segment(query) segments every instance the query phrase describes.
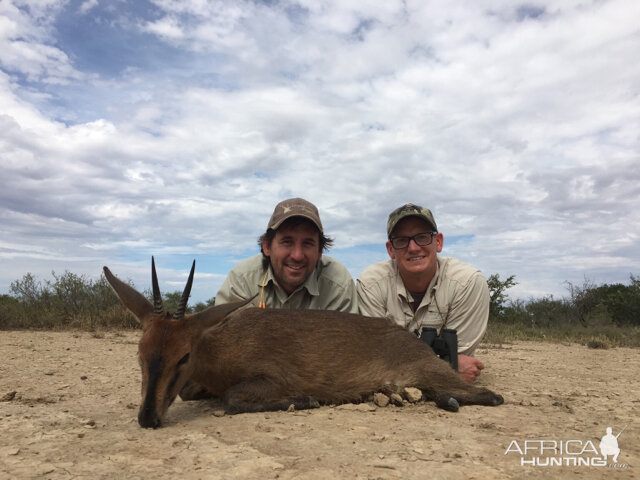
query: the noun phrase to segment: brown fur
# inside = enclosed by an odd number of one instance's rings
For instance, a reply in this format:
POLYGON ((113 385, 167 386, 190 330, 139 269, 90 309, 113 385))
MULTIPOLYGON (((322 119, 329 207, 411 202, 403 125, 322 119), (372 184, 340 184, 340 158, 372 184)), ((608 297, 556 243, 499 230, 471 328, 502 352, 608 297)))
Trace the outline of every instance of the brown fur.
POLYGON ((427 398, 433 399, 439 407, 455 411, 459 404, 500 405, 503 398, 486 389, 468 384, 415 335, 383 319, 329 311, 242 308, 247 302, 210 307, 205 311, 176 320, 167 315, 153 315, 153 306, 136 291, 113 276, 105 266, 105 275, 124 303, 141 322, 144 330, 138 347, 143 375, 143 399, 139 414, 139 423, 145 427, 157 427, 170 404, 181 390, 183 399, 202 398, 205 389, 209 394, 223 398, 226 411, 232 413, 285 409, 292 404, 297 408, 311 408, 319 405, 361 400, 374 392, 395 390, 407 386, 421 388, 427 398))

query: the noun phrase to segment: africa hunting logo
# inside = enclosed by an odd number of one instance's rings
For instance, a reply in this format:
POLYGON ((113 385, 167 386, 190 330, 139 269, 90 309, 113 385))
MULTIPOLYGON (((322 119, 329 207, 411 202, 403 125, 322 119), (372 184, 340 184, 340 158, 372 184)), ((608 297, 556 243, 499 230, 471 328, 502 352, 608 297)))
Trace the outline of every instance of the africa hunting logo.
POLYGON ((590 440, 560 440, 536 439, 520 441, 512 440, 504 454, 520 454, 520 466, 551 467, 555 466, 628 468, 629 464, 617 462, 621 451, 617 440, 628 426, 624 426, 617 435, 613 435, 613 427, 607 427, 605 435, 601 437, 598 447, 590 440))

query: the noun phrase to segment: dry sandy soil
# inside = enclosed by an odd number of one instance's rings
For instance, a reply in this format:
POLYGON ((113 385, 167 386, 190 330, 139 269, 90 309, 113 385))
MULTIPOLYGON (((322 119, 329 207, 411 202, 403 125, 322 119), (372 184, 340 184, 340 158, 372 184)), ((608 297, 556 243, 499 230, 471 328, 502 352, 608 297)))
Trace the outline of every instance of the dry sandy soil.
POLYGON ((163 428, 152 430, 139 428, 136 418, 141 380, 135 356, 137 332, 111 332, 99 335, 82 332, 0 332, 0 478, 70 478, 303 479, 540 478, 640 478, 640 356, 637 349, 592 350, 583 346, 526 342, 499 346, 484 346, 476 353, 488 366, 478 382, 504 395, 506 404, 498 407, 465 406, 457 413, 443 412, 430 403, 381 408, 366 403, 302 411, 219 416, 219 405, 214 401, 177 402, 170 408, 163 428), (625 425, 629 425, 618 439, 620 451, 617 466, 609 456, 605 466, 584 465, 597 457, 590 446, 598 447, 608 425, 616 435, 625 425), (532 440, 564 441, 569 453, 529 451, 523 459, 566 462, 583 461, 579 466, 534 466, 524 463, 518 449, 540 445, 532 440))

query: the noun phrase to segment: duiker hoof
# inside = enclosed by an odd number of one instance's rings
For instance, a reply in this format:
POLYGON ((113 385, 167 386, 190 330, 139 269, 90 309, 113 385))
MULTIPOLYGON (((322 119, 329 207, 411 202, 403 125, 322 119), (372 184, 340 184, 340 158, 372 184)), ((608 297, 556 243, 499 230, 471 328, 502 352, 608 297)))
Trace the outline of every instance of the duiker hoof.
POLYGON ((440 408, 449 411, 453 412, 457 412, 460 406, 458 401, 449 394, 439 394, 435 400, 436 405, 440 408))

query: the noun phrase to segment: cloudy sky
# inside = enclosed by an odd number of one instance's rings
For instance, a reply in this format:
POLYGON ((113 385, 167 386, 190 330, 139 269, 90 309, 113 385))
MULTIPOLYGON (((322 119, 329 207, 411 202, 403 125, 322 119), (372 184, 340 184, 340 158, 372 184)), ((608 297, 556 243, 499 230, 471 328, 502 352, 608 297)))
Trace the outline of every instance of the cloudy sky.
POLYGON ((300 195, 318 205, 327 234, 336 240, 330 255, 342 261, 355 278, 368 264, 385 259, 385 225, 388 212, 408 201, 430 207, 445 238, 444 255, 458 257, 480 268, 485 274, 515 275, 519 285, 509 291, 513 297, 567 296, 565 282, 625 283, 640 270, 640 4, 637 0, 486 1, 225 0, 0 0, 0 293, 8 293, 11 282, 30 272, 45 281, 66 270, 98 279, 103 264, 141 289, 150 287, 150 256, 155 255, 163 291, 181 290, 193 258, 197 261, 193 301, 211 299, 236 261, 258 252, 256 243, 277 201, 300 195))

